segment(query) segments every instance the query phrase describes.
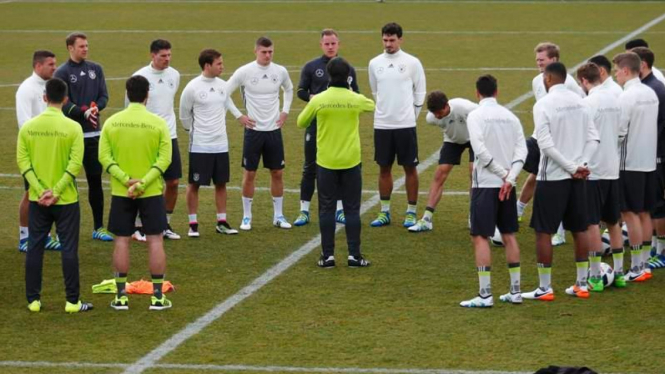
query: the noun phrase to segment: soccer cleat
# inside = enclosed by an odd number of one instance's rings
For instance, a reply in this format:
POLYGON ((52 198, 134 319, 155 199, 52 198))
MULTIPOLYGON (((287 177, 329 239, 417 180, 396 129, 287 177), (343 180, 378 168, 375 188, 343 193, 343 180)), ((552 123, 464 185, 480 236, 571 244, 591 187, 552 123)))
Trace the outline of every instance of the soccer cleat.
POLYGON ((408 228, 409 232, 421 232, 430 231, 433 229, 433 225, 431 221, 424 218, 417 221, 416 224, 408 228))
POLYGON ((416 214, 413 212, 407 212, 403 223, 403 227, 408 228, 412 227, 412 226, 416 225, 416 224, 418 220, 416 214))
POLYGON ((322 268, 331 268, 335 267, 335 261, 334 256, 329 256, 327 257, 323 255, 322 254, 317 262, 317 265, 322 268))
POLYGON ((340 224, 346 224, 345 215, 343 210, 337 210, 336 213, 336 222, 340 224))
POLYGON ((40 312, 41 308, 41 304, 40 300, 35 300, 30 303, 29 302, 28 308, 30 312, 40 312))
POLYGON ((189 225, 190 227, 188 232, 188 236, 193 238, 197 238, 201 236, 200 235, 198 228, 198 223, 190 223, 189 225))
POLYGON ((652 272, 652 270, 647 266, 643 271, 645 275, 647 281, 653 277, 652 272))
POLYGON ((489 237, 490 242, 493 246, 502 247, 504 246, 503 239, 501 234, 497 227, 496 226, 494 236, 489 237))
POLYGON ((518 216, 518 221, 520 224, 523 220, 523 216, 519 215, 521 216, 518 216))
POLYGON ((560 246, 566 243, 566 239, 564 235, 561 235, 557 233, 556 232, 553 236, 552 234, 551 242, 552 246, 560 246))
POLYGON ((101 227, 93 231, 92 235, 92 239, 94 240, 98 240, 106 242, 114 241, 112 235, 103 227, 101 227))
POLYGON ((166 239, 173 240, 177 240, 181 239, 181 236, 174 232, 170 224, 167 224, 167 227, 163 234, 164 238, 166 239))
POLYGON ((380 227, 389 225, 391 221, 390 214, 389 212, 380 212, 376 219, 371 222, 370 225, 372 227, 380 227))
POLYGON ((115 310, 121 311, 125 311, 129 309, 128 303, 128 297, 125 295, 118 297, 117 294, 112 302, 111 301, 110 307, 114 309, 115 310))
POLYGON ((301 211, 297 218, 296 219, 293 224, 294 226, 299 227, 303 226, 309 223, 310 221, 310 216, 308 211, 301 211))
POLYGON ((587 282, 588 284, 588 290, 594 292, 602 292, 604 289, 604 284, 602 278, 598 277, 599 278, 590 277, 587 282))
POLYGON ((278 216, 280 217, 276 217, 273 221, 273 225, 276 227, 284 229, 289 229, 292 227, 290 223, 288 223, 288 222, 284 216, 278 216))
POLYGON ((62 248, 62 246, 57 236, 54 238, 48 235, 47 240, 45 247, 46 250, 60 251, 62 248))
POLYGON ((28 248, 28 238, 24 238, 19 240, 18 249, 19 252, 26 253, 28 248))
POLYGON ((500 301, 513 304, 522 304, 523 300, 522 295, 520 292, 516 293, 512 293, 508 293, 500 296, 499 299, 500 301))
POLYGON ((249 217, 243 217, 241 224, 239 228, 242 230, 247 231, 251 230, 252 226, 251 225, 251 218, 249 217))
POLYGON ((585 299, 589 298, 589 292, 587 287, 580 287, 576 285, 570 287, 565 290, 566 294, 580 298, 584 298, 585 299))
POLYGON ((613 283, 612 283, 615 287, 620 288, 625 288, 627 284, 625 279, 625 275, 623 274, 618 274, 618 272, 615 276, 613 283))
POLYGON ((348 256, 347 266, 355 268, 360 267, 367 267, 371 265, 372 264, 361 256, 356 257, 352 256, 348 256))
POLYGON ((74 304, 69 302, 66 302, 65 309, 66 312, 71 314, 74 313, 84 312, 89 311, 93 309, 93 304, 89 303, 84 303, 79 300, 78 303, 74 304))
POLYGON ((657 269, 664 268, 665 266, 665 255, 662 254, 651 257, 648 263, 649 268, 652 269, 657 269))
POLYGON ((132 235, 132 239, 139 242, 146 242, 147 240, 147 238, 145 234, 143 233, 141 228, 137 228, 133 234, 132 235))
POLYGON ((643 282, 647 280, 647 276, 644 271, 634 272, 631 270, 624 275, 624 278, 626 282, 643 282))
POLYGON ((151 303, 149 309, 150 310, 159 311, 168 309, 172 307, 172 305, 171 301, 167 299, 163 294, 161 299, 157 299, 155 296, 151 296, 151 303))
POLYGON ((232 228, 231 227, 226 221, 218 221, 216 228, 217 233, 223 234, 230 235, 238 234, 238 231, 232 228))
POLYGON ((460 307, 475 308, 491 308, 493 305, 493 299, 492 295, 484 297, 478 296, 472 299, 460 302, 460 307))
POLYGON ((548 289, 544 290, 539 287, 537 289, 531 292, 522 293, 522 298, 525 299, 531 300, 552 301, 555 299, 555 296, 552 288, 550 286, 548 289))

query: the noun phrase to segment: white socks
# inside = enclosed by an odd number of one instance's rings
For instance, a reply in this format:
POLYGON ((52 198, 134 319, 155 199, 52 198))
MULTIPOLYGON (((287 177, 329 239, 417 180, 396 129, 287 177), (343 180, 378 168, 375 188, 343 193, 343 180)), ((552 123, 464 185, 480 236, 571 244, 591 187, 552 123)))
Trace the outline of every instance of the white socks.
POLYGON ((249 198, 244 196, 242 197, 243 209, 243 217, 246 217, 251 218, 252 216, 252 204, 253 198, 249 198))
POLYGON ((276 219, 279 217, 283 216, 283 196, 277 197, 273 196, 274 215, 274 219, 276 219))

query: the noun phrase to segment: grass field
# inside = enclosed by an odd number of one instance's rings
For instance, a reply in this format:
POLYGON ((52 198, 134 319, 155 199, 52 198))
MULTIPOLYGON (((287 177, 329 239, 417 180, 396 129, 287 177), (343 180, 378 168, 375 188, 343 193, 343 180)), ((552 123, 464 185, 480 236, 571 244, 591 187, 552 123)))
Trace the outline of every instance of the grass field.
MULTIPOLYGON (((57 253, 46 253, 42 313, 34 315, 25 310, 23 255, 17 252, 17 208, 22 188, 14 157, 17 131, 13 97, 19 83, 30 74, 31 53, 38 48, 54 50, 60 63, 67 59, 63 38, 74 29, 89 33, 90 59, 103 65, 111 98, 104 117, 122 108, 124 79, 149 62, 148 43, 161 36, 174 44, 172 65, 182 73, 181 90, 199 71, 196 59, 201 48, 221 49, 226 68, 223 79, 252 58, 253 41, 262 34, 275 40, 275 62, 287 66, 296 85, 301 65, 319 55, 318 32, 326 26, 340 30, 343 54, 357 69, 361 92, 369 94, 366 64, 381 51, 380 27, 393 20, 405 27, 403 50, 418 56, 426 69, 428 90, 442 89, 451 97, 474 98, 474 79, 488 71, 498 77, 501 103, 512 102, 528 136, 531 132, 533 98, 517 99, 529 91, 536 72, 532 50, 537 43, 548 40, 561 45, 563 62, 572 67, 607 47, 610 58, 623 47, 611 45, 647 24, 640 36, 648 40, 657 57, 665 56, 665 22, 649 22, 665 14, 665 4, 654 2, 429 2, 425 1, 347 2, 259 1, 88 2, 0 2, 0 189, 4 212, 0 219, 0 283, 3 297, 0 306, 0 372, 15 373, 124 372, 222 372, 475 373, 479 371, 530 372, 551 364, 591 367, 602 373, 664 373, 664 343, 661 337, 664 277, 658 272, 650 282, 620 290, 612 288, 587 300, 566 298, 563 291, 575 277, 571 243, 557 249, 552 281, 558 297, 554 303, 526 303, 520 307, 497 305, 492 310, 465 310, 457 304, 477 293, 477 280, 466 222, 468 211, 468 178, 466 162, 454 172, 435 216, 435 231, 416 236, 397 225, 374 230, 368 226, 377 211, 377 168, 373 161, 372 115, 361 117, 365 213, 363 217, 362 250, 374 266, 358 271, 342 266, 328 272, 316 268, 318 223, 288 231, 271 228, 272 206, 268 192, 260 189, 255 196, 253 231, 233 237, 215 235, 212 190, 202 190, 200 207, 201 239, 167 242, 168 277, 175 285, 174 308, 164 313, 148 313, 149 297, 133 296, 129 313, 116 313, 107 306, 112 296, 91 294, 90 285, 112 277, 112 245, 90 240, 92 225, 85 182, 81 182, 82 236, 80 250, 82 298, 96 304, 94 312, 71 316, 63 313, 63 282, 57 253)), ((287 162, 285 173, 285 212, 291 221, 297 215, 303 132, 295 127, 295 118, 305 104, 296 98, 284 132, 287 162)), ((421 161, 419 216, 424 208, 427 192, 443 137, 440 130, 425 124, 421 114, 418 130, 421 161)), ((232 166, 228 209, 230 222, 237 227, 242 216, 240 198, 242 129, 229 116, 228 125, 232 166)), ((522 251, 522 287, 527 291, 537 286, 533 231, 525 224, 518 236, 522 251)), ((503 250, 494 251, 493 286, 497 294, 508 288, 503 250)), ((131 280, 149 277, 143 245, 133 244, 131 280)), ((183 189, 172 224, 183 237, 188 227, 183 189)), ((407 203, 401 187, 393 197, 393 214, 399 222, 407 203)), ((338 255, 345 255, 344 233, 338 234, 338 255)), ((181 153, 186 154, 187 135, 179 129, 181 153)), ((267 172, 260 171, 257 186, 268 187, 267 172)))

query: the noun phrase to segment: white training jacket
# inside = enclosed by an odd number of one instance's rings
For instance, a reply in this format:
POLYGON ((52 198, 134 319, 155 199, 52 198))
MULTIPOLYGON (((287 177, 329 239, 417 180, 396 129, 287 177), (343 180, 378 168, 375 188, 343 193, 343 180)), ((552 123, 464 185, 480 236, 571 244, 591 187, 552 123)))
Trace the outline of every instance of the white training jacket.
POLYGON ((620 150, 620 171, 628 171, 650 172, 656 169, 657 145, 658 137, 657 122, 659 101, 655 93, 651 88, 644 84, 636 77, 624 83, 624 91, 619 98, 622 111, 619 130, 619 135, 622 139, 620 150))
POLYGON ((599 135, 600 143, 588 164, 591 173, 589 177, 590 180, 615 180, 619 178, 619 127, 621 115, 621 107, 618 99, 612 91, 612 86, 601 84, 589 90, 589 94, 584 100, 589 106, 591 110, 591 117, 599 135))
POLYGON ((478 108, 478 104, 466 99, 458 98, 448 100, 448 104, 450 107, 450 113, 445 117, 438 120, 432 112, 428 112, 426 116, 426 122, 429 124, 441 127, 444 131, 444 142, 463 144, 469 142, 469 133, 467 127, 467 117, 472 111, 478 108))
MULTIPOLYGON (((177 138, 176 117, 174 110, 174 103, 176 92, 178 91, 180 80, 180 74, 176 69, 169 67, 163 70, 154 69, 151 63, 135 72, 133 76, 139 75, 144 77, 150 82, 150 89, 146 106, 148 111, 161 117, 167 122, 172 140, 177 138)), ((129 102, 126 96, 125 101, 125 106, 129 106, 129 102)))
POLYGON ((33 72, 32 75, 24 80, 19 87, 16 93, 16 112, 19 130, 24 123, 42 113, 46 109, 47 104, 44 100, 46 80, 42 79, 40 76, 33 72))

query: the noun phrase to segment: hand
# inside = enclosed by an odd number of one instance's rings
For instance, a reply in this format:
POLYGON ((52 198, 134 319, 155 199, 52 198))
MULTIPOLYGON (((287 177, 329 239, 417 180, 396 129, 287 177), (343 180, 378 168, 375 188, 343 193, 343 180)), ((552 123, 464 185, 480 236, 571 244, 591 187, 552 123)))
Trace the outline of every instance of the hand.
POLYGON ((47 190, 42 193, 42 194, 39 199, 38 204, 45 207, 48 207, 55 204, 59 199, 60 198, 54 196, 51 190, 47 190))
POLYGON ((126 183, 127 187, 131 187, 133 185, 138 183, 142 183, 142 180, 138 179, 131 179, 126 183))
POLYGON ((280 114, 279 118, 276 123, 276 124, 278 128, 282 128, 284 125, 288 117, 288 114, 283 112, 281 113, 280 114))
POLYGON ((510 182, 504 181, 504 182, 499 192, 499 199, 500 201, 504 201, 508 199, 512 190, 513 186, 510 182))
POLYGON ((95 106, 91 106, 91 107, 84 111, 84 118, 91 123, 94 128, 98 128, 98 115, 99 111, 97 107, 95 106))
POLYGON ((238 120, 245 128, 252 129, 255 127, 256 123, 256 121, 250 118, 246 115, 242 115, 242 116, 238 118, 238 120))
POLYGON ((128 192, 127 194, 129 198, 135 199, 141 196, 144 192, 143 190, 139 189, 139 185, 140 187, 142 182, 138 182, 133 184, 128 188, 128 192))
POLYGON ((590 170, 585 166, 579 166, 574 174, 572 175, 574 179, 586 179, 590 174, 590 170))

